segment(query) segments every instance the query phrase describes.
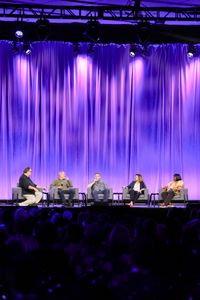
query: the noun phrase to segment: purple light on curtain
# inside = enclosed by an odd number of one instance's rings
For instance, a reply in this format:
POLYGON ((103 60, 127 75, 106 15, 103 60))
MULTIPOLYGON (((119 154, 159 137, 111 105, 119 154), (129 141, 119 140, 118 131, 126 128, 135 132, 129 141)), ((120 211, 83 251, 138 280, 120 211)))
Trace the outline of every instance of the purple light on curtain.
POLYGON ((199 99, 200 59, 187 60, 187 45, 151 45, 151 57, 133 59, 129 57, 129 45, 95 45, 93 55, 87 55, 87 44, 80 44, 80 56, 74 53, 72 44, 61 42, 34 42, 30 56, 12 54, 12 42, 0 41, 0 59, 1 63, 0 76, 0 139, 1 143, 0 154, 1 159, 0 172, 1 188, 0 199, 11 198, 11 188, 16 185, 24 167, 31 166, 33 170, 32 180, 48 188, 60 169, 66 171, 75 186, 84 192, 88 183, 93 177, 95 171, 100 171, 103 178, 114 191, 121 191, 121 187, 129 183, 137 172, 142 174, 150 192, 154 192, 171 179, 174 172, 180 172, 188 188, 190 199, 200 199, 198 185, 200 158, 199 150, 200 146, 200 103, 199 99))

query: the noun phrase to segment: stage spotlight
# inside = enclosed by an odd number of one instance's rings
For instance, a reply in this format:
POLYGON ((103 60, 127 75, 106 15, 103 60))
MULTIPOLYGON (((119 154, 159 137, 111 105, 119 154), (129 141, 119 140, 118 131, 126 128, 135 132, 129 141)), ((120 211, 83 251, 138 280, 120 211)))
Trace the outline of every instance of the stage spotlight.
POLYGON ((84 36, 88 38, 93 42, 99 42, 100 40, 100 23, 96 20, 90 20, 92 21, 88 21, 86 25, 86 29, 84 33, 84 36))
POLYGON ((15 33, 16 38, 21 39, 23 38, 23 34, 24 35, 22 30, 16 30, 15 33))
POLYGON ((40 40, 43 41, 48 39, 49 33, 49 21, 46 19, 40 19, 36 21, 38 34, 40 40))
POLYGON ((15 37, 18 39, 22 39, 24 35, 23 28, 23 23, 18 21, 16 22, 15 31, 15 37))
POLYGON ((149 40, 151 29, 151 24, 148 22, 140 22, 137 24, 138 30, 138 37, 139 43, 145 43, 149 40))
POLYGON ((130 56, 133 57, 136 55, 135 51, 132 49, 130 49, 130 56))
POLYGON ((129 53, 130 57, 135 57, 138 53, 138 49, 137 45, 132 45, 131 44, 129 53))
POLYGON ((191 58, 196 54, 196 50, 194 45, 193 44, 189 44, 188 46, 188 50, 187 55, 190 59, 191 58))
POLYGON ((31 51, 31 47, 30 43, 25 43, 23 47, 23 51, 24 51, 26 55, 30 55, 31 51))

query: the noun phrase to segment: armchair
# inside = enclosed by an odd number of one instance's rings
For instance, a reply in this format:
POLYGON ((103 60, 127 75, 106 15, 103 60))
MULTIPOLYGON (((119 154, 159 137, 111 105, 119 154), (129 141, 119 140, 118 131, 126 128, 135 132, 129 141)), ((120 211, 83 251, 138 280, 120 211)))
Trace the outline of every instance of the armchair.
MULTIPOLYGON (((186 188, 184 188, 180 190, 180 194, 174 196, 172 200, 170 201, 173 203, 182 204, 182 203, 186 204, 188 200, 188 189, 186 188)), ((162 200, 161 194, 162 190, 161 188, 159 191, 159 200, 162 200)))
MULTIPOLYGON (((17 185, 17 187, 13 187, 12 190, 12 204, 16 203, 17 205, 20 202, 22 202, 26 200, 24 196, 22 194, 22 188, 17 185)), ((38 189, 44 194, 46 194, 47 202, 47 206, 48 204, 48 194, 47 192, 43 192, 43 190, 42 189, 38 189)), ((43 198, 41 199, 42 207, 44 204, 43 198)))
MULTIPOLYGON (((135 202, 136 203, 144 203, 148 205, 149 205, 149 196, 148 189, 144 189, 144 194, 143 192, 135 202)), ((130 196, 129 190, 128 187, 123 187, 122 192, 122 199, 124 203, 125 206, 126 203, 131 201, 130 196)))
MULTIPOLYGON (((53 202, 53 204, 58 203, 59 203, 60 200, 61 202, 60 195, 58 193, 58 187, 52 187, 49 192, 49 200, 53 202)), ((79 201, 79 189, 77 188, 75 188, 71 187, 75 190, 75 194, 73 198, 73 204, 76 200, 79 201)), ((68 200, 69 198, 69 194, 64 194, 65 199, 68 200)))
POLYGON ((22 194, 22 188, 18 186, 17 187, 13 187, 12 190, 12 203, 13 205, 15 201, 17 203, 21 201, 22 201, 26 200, 25 199, 22 194))
MULTIPOLYGON (((94 203, 94 199, 93 197, 91 188, 87 188, 87 203, 90 202, 94 203)), ((113 194, 113 190, 112 188, 108 188, 109 192, 108 203, 111 203, 112 206, 113 194)), ((100 201, 101 200, 100 202, 101 204, 104 197, 103 193, 101 194, 100 192, 99 197, 100 201)))

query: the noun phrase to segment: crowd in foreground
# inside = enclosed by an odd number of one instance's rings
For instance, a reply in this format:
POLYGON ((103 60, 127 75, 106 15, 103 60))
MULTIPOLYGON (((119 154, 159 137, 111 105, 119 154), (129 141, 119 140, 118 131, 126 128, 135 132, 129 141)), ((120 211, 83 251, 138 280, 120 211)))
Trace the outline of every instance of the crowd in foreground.
POLYGON ((0 208, 0 299, 47 299, 51 300, 80 299, 153 300, 170 300, 174 299, 189 300, 199 299, 200 295, 200 211, 196 209, 176 209, 162 210, 160 214, 151 214, 151 209, 144 214, 125 208, 110 208, 71 210, 55 208, 50 209, 26 207, 12 208, 0 208))

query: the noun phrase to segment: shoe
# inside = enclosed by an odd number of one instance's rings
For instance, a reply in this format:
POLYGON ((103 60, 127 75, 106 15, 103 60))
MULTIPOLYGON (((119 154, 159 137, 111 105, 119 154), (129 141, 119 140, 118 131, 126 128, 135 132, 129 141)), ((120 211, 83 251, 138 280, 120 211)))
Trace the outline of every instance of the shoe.
POLYGON ((161 203, 160 206, 160 208, 165 208, 169 205, 166 203, 161 203))
POLYGON ((174 206, 171 202, 170 204, 169 202, 168 207, 174 207, 174 206))
POLYGON ((132 200, 128 205, 130 207, 134 207, 134 204, 132 200))

